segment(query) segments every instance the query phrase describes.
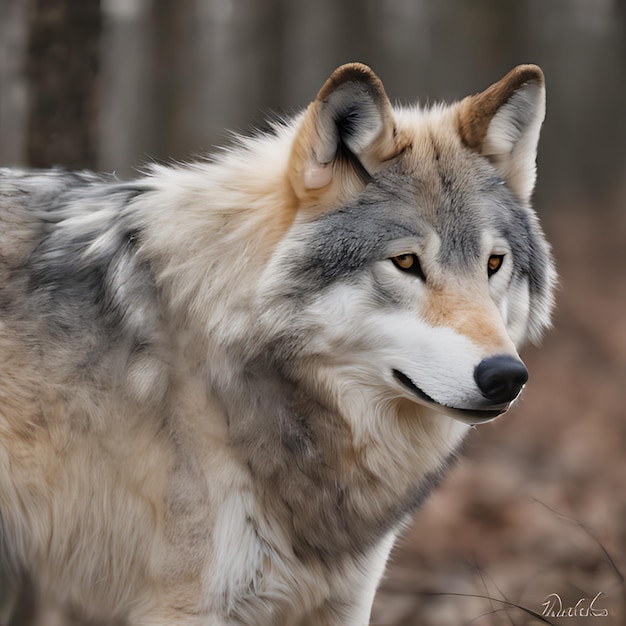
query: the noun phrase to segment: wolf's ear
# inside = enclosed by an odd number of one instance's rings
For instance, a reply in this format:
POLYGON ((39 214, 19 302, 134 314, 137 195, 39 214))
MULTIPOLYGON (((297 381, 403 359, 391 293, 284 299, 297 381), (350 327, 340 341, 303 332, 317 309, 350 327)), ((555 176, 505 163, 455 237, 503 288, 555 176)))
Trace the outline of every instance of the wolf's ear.
POLYGON ((460 103, 458 117, 460 135, 465 145, 485 156, 495 165, 510 188, 524 200, 528 200, 533 192, 536 176, 536 156, 540 130, 545 114, 545 92, 543 71, 535 65, 520 65, 509 72, 506 76, 483 92, 466 98, 460 103))
POLYGON ((300 199, 320 200, 360 191, 371 175, 386 166, 401 150, 394 123, 390 103, 381 82, 368 66, 357 63, 340 66, 333 73, 320 90, 315 101, 309 105, 296 136, 290 157, 289 172, 293 187, 300 199))

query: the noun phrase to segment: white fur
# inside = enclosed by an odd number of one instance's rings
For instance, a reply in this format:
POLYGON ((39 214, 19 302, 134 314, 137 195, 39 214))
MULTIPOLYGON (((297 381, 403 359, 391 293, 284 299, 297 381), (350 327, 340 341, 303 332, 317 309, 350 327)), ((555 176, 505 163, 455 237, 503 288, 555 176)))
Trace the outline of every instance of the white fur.
POLYGON ((545 116, 545 90, 542 84, 529 83, 522 86, 494 116, 488 128, 483 145, 482 153, 492 159, 511 188, 515 190, 523 200, 529 200, 535 185, 536 177, 536 156, 540 130, 545 116), (524 123, 520 126, 519 119, 524 118, 524 123))

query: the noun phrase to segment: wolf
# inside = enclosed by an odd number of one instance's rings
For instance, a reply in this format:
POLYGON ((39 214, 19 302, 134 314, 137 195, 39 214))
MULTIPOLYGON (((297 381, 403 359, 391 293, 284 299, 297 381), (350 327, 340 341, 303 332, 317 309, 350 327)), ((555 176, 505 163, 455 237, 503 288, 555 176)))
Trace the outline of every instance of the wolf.
POLYGON ((3 170, 0 177, 0 538, 2 566, 27 573, 43 605, 60 607, 85 620, 107 620, 131 626, 367 625, 374 595, 395 538, 449 466, 469 429, 507 412, 529 377, 517 351, 526 340, 537 340, 550 322, 555 274, 551 253, 530 202, 535 182, 537 146, 545 109, 544 77, 538 66, 520 65, 486 90, 455 103, 428 108, 392 106, 379 78, 365 65, 354 63, 337 68, 305 111, 202 162, 169 166, 157 165, 131 182, 87 172, 3 170))

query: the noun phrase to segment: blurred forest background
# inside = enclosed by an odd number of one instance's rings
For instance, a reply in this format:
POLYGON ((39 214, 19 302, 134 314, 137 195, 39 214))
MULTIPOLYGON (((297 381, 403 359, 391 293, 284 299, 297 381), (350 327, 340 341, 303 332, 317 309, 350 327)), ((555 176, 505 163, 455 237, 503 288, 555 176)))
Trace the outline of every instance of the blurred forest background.
MULTIPOLYGON (((555 325, 541 347, 528 347, 523 354, 532 376, 520 404, 506 416, 471 433, 463 459, 420 512, 396 549, 375 603, 372 624, 432 626, 558 624, 623 626, 626 622, 626 131, 626 1, 620 0, 155 0, 0 0, 0 165, 99 169, 128 178, 149 161, 187 160, 228 141, 227 129, 241 132, 260 124, 271 112, 290 113, 307 105, 334 67, 348 61, 365 61, 381 77, 392 100, 427 103, 460 98, 488 87, 517 63, 537 62, 547 75, 548 111, 539 151, 539 178, 535 203, 553 248, 561 276, 555 325), (580 617, 541 617, 548 595, 559 594, 564 608, 576 606, 584 610, 595 596, 595 613, 580 617)), ((0 591, 0 626, 32 624, 28 582, 9 580, 0 591)))

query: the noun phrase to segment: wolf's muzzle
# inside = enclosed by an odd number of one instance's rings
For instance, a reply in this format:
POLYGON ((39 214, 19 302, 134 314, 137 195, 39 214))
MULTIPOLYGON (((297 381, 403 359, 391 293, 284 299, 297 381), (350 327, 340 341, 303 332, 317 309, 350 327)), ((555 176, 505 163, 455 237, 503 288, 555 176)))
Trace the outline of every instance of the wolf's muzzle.
POLYGON ((528 372, 521 360, 509 355, 498 355, 484 359, 479 363, 474 372, 474 379, 482 394, 493 404, 500 404, 512 402, 519 394, 522 388, 528 379, 528 372))
POLYGON ((508 403, 504 403, 500 405, 490 404, 488 408, 458 408, 439 403, 429 396, 421 389, 407 376, 398 370, 393 369, 394 378, 406 388, 410 390, 420 403, 429 406, 437 407, 439 411, 444 413, 469 425, 473 425, 490 421, 496 418, 508 409, 508 403))

